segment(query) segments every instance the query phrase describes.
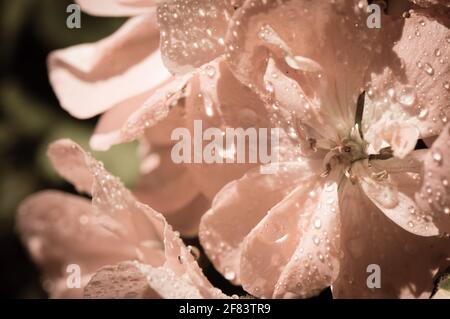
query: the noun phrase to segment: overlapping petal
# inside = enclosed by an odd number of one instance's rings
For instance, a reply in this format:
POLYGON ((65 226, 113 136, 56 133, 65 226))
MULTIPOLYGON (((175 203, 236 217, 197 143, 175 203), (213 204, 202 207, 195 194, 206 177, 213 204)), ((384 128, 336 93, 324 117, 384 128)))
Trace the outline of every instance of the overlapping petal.
MULTIPOLYGON (((146 276, 150 286, 156 293, 164 295, 166 287, 160 287, 156 284, 152 285, 152 280, 160 280, 152 277, 152 273, 156 276, 161 273, 171 273, 173 281, 179 280, 188 284, 193 289, 198 290, 200 296, 209 297, 219 297, 224 296, 209 283, 189 251, 184 245, 178 234, 168 225, 163 216, 147 206, 137 201, 134 197, 121 183, 118 179, 106 172, 102 165, 85 152, 76 144, 69 140, 60 140, 51 145, 49 149, 49 155, 60 174, 68 178, 70 182, 78 183, 76 174, 72 174, 72 167, 65 165, 59 166, 60 161, 55 161, 56 156, 65 159, 80 171, 89 172, 92 176, 92 184, 90 190, 92 197, 91 212, 85 212, 89 218, 95 219, 95 229, 93 236, 101 238, 102 233, 108 234, 113 240, 107 238, 102 241, 119 252, 121 246, 125 247, 128 255, 122 256, 117 261, 135 260, 145 264, 148 273, 146 276)), ((66 234, 66 228, 58 226, 55 241, 49 242, 46 250, 50 253, 58 250, 59 244, 68 249, 67 256, 73 255, 73 263, 79 264, 83 272, 84 261, 81 257, 86 254, 88 262, 96 263, 97 268, 108 264, 95 256, 96 248, 102 249, 93 238, 89 238, 90 242, 86 243, 87 247, 78 247, 79 251, 70 246, 65 247, 63 239, 66 234)), ((47 238, 51 232, 47 229, 43 228, 32 230, 40 224, 34 223, 30 225, 32 234, 25 237, 32 248, 33 237, 35 243, 47 238)), ((29 214, 34 214, 35 205, 29 205, 22 209, 29 214)), ((45 208, 49 204, 43 201, 44 211, 44 218, 49 211, 45 208)), ((39 259, 39 249, 34 248, 35 254, 39 259)), ((62 209, 65 205, 63 201, 57 201, 62 209)), ((61 256, 56 255, 56 261, 60 263, 61 256)), ((27 225, 27 219, 23 218, 21 222, 27 225)), ((111 258, 116 254, 105 254, 111 258)), ((84 199, 84 206, 89 207, 84 199)), ((43 260, 46 265, 50 260, 43 260)))
POLYGON ((135 17, 130 19, 117 31, 109 37, 92 44, 83 44, 53 52, 48 59, 48 64, 50 81, 53 87, 62 107, 75 117, 82 118, 88 118, 99 114, 120 103, 133 103, 127 100, 147 91, 168 79, 170 75, 163 65, 158 47, 159 43, 159 32, 154 13, 135 17))
MULTIPOLYGON (((366 27, 367 8, 363 1, 335 1, 331 2, 313 1, 252 1, 248 0, 233 18, 232 25, 227 38, 232 70, 239 79, 276 104, 285 107, 286 101, 278 100, 280 96, 291 98, 291 103, 307 99, 311 101, 309 113, 320 112, 321 116, 332 123, 341 123, 337 131, 343 134, 354 125, 357 98, 364 88, 363 76, 372 60, 384 42, 379 36, 379 29, 366 27), (267 72, 269 59, 273 59, 286 76, 296 81, 303 91, 286 95, 284 91, 293 90, 286 80, 283 90, 272 96, 274 87, 267 84, 267 72)), ((300 118, 304 115, 299 113, 300 118)))
POLYGON ((385 47, 376 61, 374 67, 370 69, 369 75, 371 84, 366 93, 374 102, 366 106, 363 121, 363 130, 365 131, 376 122, 390 120, 414 125, 420 132, 419 138, 425 138, 438 135, 448 121, 449 113, 450 87, 448 76, 450 69, 450 63, 448 57, 450 52, 448 27, 450 23, 448 16, 439 16, 427 15, 426 11, 416 10, 409 18, 398 20, 392 26, 388 26, 386 32, 392 28, 392 32, 402 31, 400 37, 391 39, 391 44, 385 47))

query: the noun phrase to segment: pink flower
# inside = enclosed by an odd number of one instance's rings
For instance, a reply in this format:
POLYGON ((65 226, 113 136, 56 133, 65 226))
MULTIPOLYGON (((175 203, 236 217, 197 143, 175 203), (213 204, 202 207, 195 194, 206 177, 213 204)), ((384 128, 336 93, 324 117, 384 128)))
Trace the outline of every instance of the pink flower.
POLYGON ((233 18, 226 42, 229 50, 231 68, 239 79, 253 88, 269 107, 276 125, 286 128, 288 138, 284 139, 283 160, 276 175, 264 175, 254 171, 229 184, 215 196, 211 210, 201 219, 200 240, 211 260, 226 277, 236 283, 241 283, 246 291, 258 297, 304 297, 314 295, 331 284, 334 297, 428 297, 432 288, 432 279, 437 270, 449 264, 450 240, 439 236, 450 233, 450 217, 447 213, 448 189, 439 185, 443 171, 429 183, 438 189, 427 189, 424 172, 433 168, 430 152, 414 149, 418 139, 438 135, 447 121, 449 94, 448 83, 449 61, 448 28, 441 21, 449 21, 443 16, 430 17, 418 10, 407 19, 382 18, 382 29, 369 29, 366 25, 367 10, 361 1, 338 1, 334 3, 297 1, 257 2, 248 0, 233 18), (378 290, 367 285, 367 267, 372 264, 380 266, 382 273, 381 286, 378 290), (357 108, 358 96, 365 90, 365 102, 357 108), (418 198, 423 198, 432 205, 421 204, 418 198))
POLYGON ((105 171, 102 164, 83 151, 78 145, 69 140, 60 140, 49 146, 48 155, 57 171, 80 191, 92 196, 92 201, 86 198, 57 191, 44 191, 34 195, 25 200, 19 209, 18 224, 20 232, 34 260, 43 270, 45 287, 51 296, 56 298, 79 297, 85 296, 91 298, 153 298, 157 297, 170 298, 221 298, 226 297, 217 289, 213 288, 201 271, 190 251, 167 223, 162 215, 138 201, 121 183, 118 179, 105 171), (80 268, 81 284, 79 288, 68 286, 67 266, 73 264, 80 268))
MULTIPOLYGON (((90 142, 95 150, 140 138, 142 147, 142 177, 133 192, 139 200, 164 213, 170 223, 185 235, 195 235, 201 218, 199 236, 204 249, 217 269, 228 279, 256 297, 273 298, 309 297, 332 285, 334 297, 426 297, 430 295, 434 275, 450 263, 450 229, 448 171, 448 118, 449 85, 448 80, 450 51, 447 8, 439 1, 413 1, 430 9, 417 7, 403 18, 383 16, 380 29, 368 27, 366 1, 340 0, 331 2, 292 0, 267 1, 239 0, 195 1, 175 0, 163 2, 105 0, 96 2, 78 1, 94 14, 134 16, 115 34, 99 42, 58 51, 49 57, 50 79, 63 107, 76 117, 85 118, 103 113, 90 142), (169 136, 174 128, 185 127, 192 131, 193 121, 200 118, 209 127, 276 127, 282 129, 280 159, 273 174, 262 174, 256 165, 185 164, 176 166, 169 157, 173 143, 169 136), (381 268, 381 287, 369 289, 367 269, 371 264, 381 268), (420 139, 433 146, 428 150, 415 150, 420 139)), ((177 264, 165 241, 165 255, 158 264, 145 254, 125 255, 106 254, 113 262, 84 254, 91 283, 86 290, 86 296, 104 296, 110 289, 105 283, 113 276, 122 282, 130 274, 139 278, 173 278, 189 291, 207 289, 201 296, 217 296, 196 265, 193 273, 177 264), (136 259, 141 263, 117 263, 136 259), (103 289, 96 293, 97 280, 103 289), (96 269, 109 264, 94 276, 96 269)), ((51 156, 60 172, 80 190, 90 190, 95 171, 86 174, 86 154, 64 162, 65 154, 51 156)), ((59 254, 57 249, 41 249, 43 240, 33 245, 33 238, 46 238, 51 231, 28 226, 23 232, 33 254, 42 265, 50 265, 49 260, 61 260, 68 265, 70 255, 59 254), (54 259, 44 255, 47 251, 57 254, 54 259)), ((119 294, 172 296, 155 281, 148 287, 142 279, 138 289, 124 290, 119 294)), ((107 209, 100 205, 107 194, 97 195, 94 187, 94 209, 107 214, 116 199, 109 196, 107 209)), ((119 246, 142 250, 142 242, 122 237, 119 246)), ((47 271, 49 279, 61 282, 61 266, 57 272, 47 271)), ((55 226, 56 237, 70 236, 55 226)), ((130 236, 139 238, 140 231, 129 231, 130 236)), ((126 192, 125 203, 129 201, 133 196, 126 192)), ((148 211, 148 206, 137 204, 141 210, 148 211)))
MULTIPOLYGON (((255 164, 209 165, 175 165, 170 158, 170 152, 174 143, 170 137, 174 128, 185 127, 192 131, 194 120, 202 120, 204 128, 213 127, 267 127, 265 112, 261 102, 253 92, 234 78, 222 55, 210 62, 205 56, 195 66, 211 62, 185 75, 171 76, 163 64, 159 48, 159 30, 156 23, 156 15, 150 1, 121 2, 122 1, 78 1, 87 12, 102 15, 137 15, 126 22, 118 31, 108 38, 93 44, 85 44, 54 52, 49 56, 49 68, 50 80, 63 108, 77 118, 87 118, 103 113, 90 142, 92 148, 96 150, 108 150, 112 145, 130 141, 139 138, 141 142, 142 175, 132 192, 143 202, 163 213, 171 224, 185 236, 195 236, 198 231, 199 219, 210 206, 211 199, 227 183, 241 176, 255 164), (223 93, 233 91, 233 95, 223 93)), ((213 23, 218 24, 213 38, 217 36, 215 54, 223 53, 223 46, 218 39, 225 36, 227 20, 209 17, 210 13, 205 6, 204 10, 209 12, 205 24, 213 23)), ((159 7, 160 15, 174 4, 166 3, 159 7)), ((234 9, 230 3, 223 7, 231 14, 234 9)), ((170 65, 169 55, 163 55, 165 62, 170 65)), ((163 39, 165 26, 161 22, 163 39)), ((200 2, 203 7, 208 2, 200 2)), ((193 12, 194 8, 183 13, 193 12)))

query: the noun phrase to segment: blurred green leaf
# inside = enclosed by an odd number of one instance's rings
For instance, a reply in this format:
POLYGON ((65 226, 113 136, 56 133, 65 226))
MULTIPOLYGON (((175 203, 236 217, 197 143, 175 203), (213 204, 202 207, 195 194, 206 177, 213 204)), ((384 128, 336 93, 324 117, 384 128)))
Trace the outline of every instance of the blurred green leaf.
POLYGON ((2 82, 0 86, 0 103, 3 107, 3 111, 8 121, 9 127, 9 134, 32 135, 42 134, 42 133, 54 119, 51 113, 47 111, 52 108, 35 97, 30 95, 17 83, 13 81, 2 82))

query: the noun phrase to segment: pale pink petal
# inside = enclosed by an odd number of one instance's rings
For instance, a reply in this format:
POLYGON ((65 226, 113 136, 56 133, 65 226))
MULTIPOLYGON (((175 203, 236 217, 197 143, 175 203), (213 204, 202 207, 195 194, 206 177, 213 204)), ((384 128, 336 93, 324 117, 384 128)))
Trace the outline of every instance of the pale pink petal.
POLYGON ((342 226, 341 239, 342 258, 339 277, 332 285, 333 297, 339 298, 428 298, 433 288, 433 278, 438 269, 443 270, 449 265, 450 249, 450 240, 436 237, 423 237, 412 234, 399 227, 383 214, 366 196, 357 184, 346 182, 340 195, 341 219, 342 226), (374 273, 373 267, 379 266, 381 283, 380 288, 368 288, 373 282, 369 276, 374 273))
POLYGON ((434 18, 427 16, 427 12, 419 9, 413 12, 409 18, 399 20, 391 26, 387 26, 386 32, 391 34, 390 44, 387 44, 368 73, 371 83, 366 93, 374 103, 365 107, 363 131, 369 129, 370 125, 383 117, 388 117, 416 126, 420 133, 420 138, 432 137, 439 134, 442 128, 448 121, 449 113, 448 102, 450 98, 450 87, 448 75, 450 71, 450 65, 448 57, 450 53, 448 24, 450 23, 448 16, 434 18))
POLYGON ((89 14, 99 16, 110 16, 115 17, 128 16, 132 16, 150 12, 155 9, 156 3, 157 5, 157 0, 75 0, 77 4, 79 4, 82 10, 89 14))
MULTIPOLYGON (((93 205, 94 211, 100 215, 98 222, 126 244, 133 247, 134 259, 144 264, 157 272, 171 272, 177 277, 186 277, 203 297, 221 297, 225 296, 217 289, 213 288, 202 272, 191 253, 186 247, 178 235, 166 221, 163 216, 148 206, 138 202, 135 198, 123 185, 118 179, 110 174, 104 169, 102 164, 83 151, 80 146, 69 140, 61 140, 52 144, 51 148, 54 153, 64 153, 64 150, 71 150, 68 156, 77 158, 76 162, 83 166, 85 170, 90 172, 94 178, 92 187, 93 205)), ((77 177, 72 177, 75 181, 77 177)))
MULTIPOLYGON (((165 82, 160 86, 155 88, 149 92, 148 96, 143 95, 136 98, 135 102, 144 102, 140 105, 133 103, 133 105, 124 105, 117 109, 111 110, 111 114, 106 113, 104 122, 100 122, 98 129, 91 139, 90 143, 95 149, 106 150, 112 146, 118 144, 131 141, 151 133, 147 130, 153 127, 166 127, 164 133, 168 132, 177 125, 181 123, 180 117, 184 108, 184 101, 193 73, 182 76, 173 78, 169 81, 165 82), (117 118, 120 114, 125 116, 121 119, 117 118)), ((169 143, 170 136, 161 136, 159 131, 156 137, 152 138, 147 137, 150 141, 154 140, 163 144, 169 143)))
POLYGON ((427 153, 424 159, 424 167, 423 180, 420 191, 417 192, 416 198, 423 210, 434 212, 432 213, 437 225, 446 232, 450 234, 450 124, 447 124, 438 138, 433 144, 427 153))
MULTIPOLYGON (((19 207, 18 224, 19 232, 33 259, 43 271, 44 283, 51 297, 59 298, 64 297, 82 297, 82 289, 69 289, 67 285, 67 278, 70 274, 66 271, 68 264, 77 264, 80 268, 83 285, 89 280, 91 275, 101 266, 125 260, 134 258, 134 249, 121 240, 101 225, 94 214, 90 201, 81 197, 54 191, 46 191, 29 196, 19 207)), ((104 215, 105 221, 111 223, 112 219, 104 215)))
POLYGON ((172 146, 155 148, 149 156, 157 162, 154 168, 146 172, 140 176, 139 180, 133 190, 136 197, 142 202, 147 204, 166 215, 175 212, 188 204, 199 194, 199 190, 193 182, 192 174, 186 168, 186 164, 175 164, 171 158, 171 152, 172 146))
POLYGON ((159 296, 151 287, 148 282, 146 277, 133 262, 124 262, 113 266, 106 266, 99 269, 91 279, 84 289, 84 298, 92 299, 141 299, 158 298, 159 296))
POLYGON ((243 0, 217 0, 213 1, 207 0, 192 1, 176 0, 168 1, 158 6, 158 19, 161 29, 161 49, 165 65, 174 73, 186 73, 212 60, 221 55, 225 52, 225 44, 224 40, 228 27, 229 20, 240 5, 243 0))
POLYGON ((158 48, 159 42, 159 32, 154 14, 130 18, 119 30, 109 37, 92 44, 83 44, 51 53, 48 59, 48 64, 50 81, 63 108, 77 118, 88 118, 96 115, 130 98, 143 93, 167 80, 170 75, 163 65, 158 48))
MULTIPOLYGON (((191 81, 191 93, 186 97, 185 111, 185 125, 190 131, 193 143, 198 135, 195 131, 195 122, 201 120, 202 130, 203 132, 209 128, 218 128, 225 134, 227 129, 254 129, 257 133, 259 128, 267 128, 268 136, 272 133, 267 111, 261 100, 249 89, 241 84, 232 74, 224 58, 219 58, 200 68, 191 81)), ((188 169, 192 171, 195 182, 206 197, 212 198, 227 183, 242 176, 248 170, 257 165, 259 157, 252 163, 248 154, 258 154, 257 145, 247 142, 244 148, 246 156, 245 163, 238 163, 238 147, 225 149, 217 155, 223 163, 207 163, 203 160, 199 163, 195 163, 195 156, 205 159, 199 148, 192 146, 192 164, 187 165, 188 169), (227 165, 227 161, 233 161, 227 165)), ((199 140, 197 144, 202 143, 203 152, 210 141, 199 140)))
POLYGON ((355 163, 352 172, 358 177, 358 181, 366 196, 390 219, 405 230, 417 235, 424 236, 434 236, 439 234, 439 230, 430 213, 419 209, 414 198, 415 194, 419 189, 421 184, 423 158, 424 152, 420 151, 416 151, 403 160, 395 159, 380 161, 372 161, 369 168, 366 163, 355 163))
POLYGON ((376 154, 383 148, 387 147, 391 147, 394 156, 401 159, 405 158, 407 155, 415 149, 420 133, 418 128, 413 124, 399 120, 393 120, 383 117, 376 122, 371 124, 370 127, 364 135, 364 138, 372 147, 376 154))
MULTIPOLYGON (((247 0, 242 7, 233 18, 231 29, 228 34, 227 43, 230 56, 231 68, 238 78, 251 87, 266 99, 282 104, 287 101, 278 101, 277 97, 283 97, 284 91, 272 96, 273 88, 266 85, 264 76, 268 67, 269 58, 275 59, 277 67, 285 71, 286 76, 291 78, 297 82, 308 99, 314 102, 324 116, 333 119, 335 123, 341 123, 342 127, 336 129, 341 132, 348 131, 354 124, 357 100, 364 87, 363 76, 370 62, 381 45, 378 40, 379 29, 369 29, 366 24, 367 16, 366 5, 361 1, 344 0, 334 1, 257 1, 247 0)), ((304 100, 301 95, 292 93, 292 102, 304 100)), ((284 90, 292 90, 286 80, 284 90)))
POLYGON ((240 262, 241 281, 244 289, 256 297, 274 298, 281 297, 285 298, 304 297, 315 295, 328 286, 336 277, 339 270, 337 259, 339 252, 339 213, 336 176, 331 176, 327 179, 317 176, 313 177, 311 172, 309 176, 299 183, 296 189, 274 207, 267 214, 250 233, 246 238, 243 244, 240 262))
POLYGON ((259 168, 254 169, 244 175, 241 179, 233 181, 226 185, 214 198, 211 209, 201 218, 199 237, 205 251, 216 268, 229 280, 236 284, 240 284, 240 258, 243 240, 267 213, 275 205, 285 197, 297 184, 299 180, 298 176, 309 176, 307 172, 312 169, 305 163, 280 163, 276 170, 271 174, 262 174, 259 168))
POLYGON ((109 110, 103 114, 90 141, 91 148, 98 150, 108 150, 111 146, 122 143, 131 141, 137 138, 145 135, 146 139, 153 144, 172 144, 171 139, 171 131, 175 128, 183 126, 183 121, 182 117, 184 106, 185 91, 188 85, 192 75, 188 75, 176 78, 173 77, 148 91, 144 93, 129 99, 109 110))

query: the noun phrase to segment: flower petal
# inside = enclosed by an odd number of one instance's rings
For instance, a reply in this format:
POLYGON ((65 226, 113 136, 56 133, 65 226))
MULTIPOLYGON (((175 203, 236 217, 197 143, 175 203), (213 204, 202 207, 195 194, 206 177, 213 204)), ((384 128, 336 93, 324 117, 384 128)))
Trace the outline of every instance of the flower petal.
POLYGON ((417 192, 416 199, 423 210, 431 212, 436 224, 446 233, 450 233, 450 124, 447 124, 438 138, 433 144, 427 153, 424 159, 424 165, 423 182, 420 191, 417 192))
POLYGON ((371 124, 364 137, 365 141, 369 142, 374 152, 378 153, 382 148, 389 147, 393 150, 393 155, 398 158, 402 159, 415 149, 420 133, 416 126, 406 121, 389 119, 383 116, 382 118, 375 123, 371 124))
POLYGON ((370 201, 359 187, 347 182, 344 186, 340 196, 341 216, 342 229, 341 236, 341 248, 343 252, 342 257, 339 278, 333 283, 332 290, 334 298, 428 298, 433 288, 433 278, 438 269, 444 270, 449 264, 450 248, 450 240, 434 237, 423 237, 412 234, 399 227, 384 216, 374 204, 370 201), (380 275, 380 286, 376 288, 369 288, 374 282, 372 277, 380 275))
MULTIPOLYGON (((78 297, 82 296, 82 290, 76 288, 70 289, 67 285, 67 266, 71 264, 77 264, 80 268, 82 280, 85 284, 96 270, 101 266, 133 258, 135 254, 133 249, 101 225, 94 214, 90 201, 81 197, 54 191, 45 191, 30 196, 20 205, 17 223, 20 234, 33 259, 43 271, 45 286, 51 297, 57 298, 66 297, 78 297)), ((110 217, 104 216, 105 222, 114 223, 110 217)))
POLYGON ((259 155, 258 145, 260 141, 256 144, 249 141, 240 150, 235 137, 232 147, 227 148, 224 144, 223 151, 217 153, 217 157, 224 163, 206 163, 203 156, 206 146, 212 141, 203 139, 203 133, 209 128, 220 129, 224 137, 232 135, 242 137, 238 133, 237 129, 254 129, 259 140, 259 128, 266 129, 268 138, 272 133, 267 111, 261 100, 249 89, 241 84, 232 74, 224 58, 221 57, 199 68, 191 82, 191 93, 186 97, 185 111, 185 125, 190 131, 193 159, 187 167, 192 173, 196 184, 207 197, 212 199, 217 192, 230 181, 240 178, 246 172, 257 165, 261 156, 257 156, 256 161, 250 161, 250 155, 259 155), (195 123, 201 123, 202 131, 197 133, 195 123), (244 154, 247 158, 240 162, 238 156, 244 154), (196 163, 194 156, 201 157, 201 163, 196 163), (227 135, 227 128, 233 130, 227 135), (202 144, 202 149, 198 148, 195 144, 199 145, 202 144))
POLYGON ((295 187, 298 180, 295 176, 304 174, 310 167, 304 163, 280 163, 272 174, 264 174, 260 172, 260 168, 254 169, 245 174, 241 179, 233 181, 226 185, 214 198, 211 209, 201 218, 199 237, 205 252, 218 270, 229 280, 236 284, 240 284, 240 258, 243 240, 267 213, 273 207, 280 201, 295 187))
POLYGON ((243 244, 241 259, 241 279, 244 289, 257 297, 274 298, 282 297, 287 298, 312 296, 329 286, 336 276, 339 269, 336 259, 339 252, 339 218, 337 192, 337 184, 334 176, 330 176, 328 180, 306 174, 305 178, 298 185, 288 196, 271 209, 246 238, 243 244))
MULTIPOLYGON (((83 151, 80 146, 69 140, 61 140, 51 144, 49 154, 66 153, 70 150, 70 156, 77 159, 71 161, 77 163, 92 174, 93 178, 92 192, 93 200, 93 210, 101 216, 106 216, 114 222, 107 222, 102 218, 98 219, 103 226, 125 243, 133 247, 134 259, 164 272, 166 267, 178 277, 185 276, 199 291, 202 296, 209 297, 223 297, 223 294, 212 286, 204 275, 190 252, 177 234, 166 221, 163 216, 149 207, 137 201, 133 195, 128 191, 118 179, 110 174, 104 169, 102 164, 83 151)), ((72 180, 76 181, 76 177, 70 176, 72 180)))
POLYGON ((411 13, 411 17, 399 20, 391 26, 387 26, 386 33, 395 34, 402 30, 400 35, 389 40, 392 45, 387 45, 369 71, 371 85, 367 91, 368 96, 375 102, 365 108, 362 127, 364 132, 374 123, 383 117, 387 117, 416 126, 420 133, 420 139, 438 135, 442 128, 448 121, 449 113, 448 102, 450 98, 450 85, 448 79, 450 64, 447 57, 450 53, 448 26, 450 22, 448 17, 428 17, 427 12, 419 9, 411 13))
POLYGON ((228 24, 229 20, 239 6, 242 0, 217 0, 213 1, 205 0, 190 1, 180 0, 172 0, 161 4, 158 8, 158 20, 161 30, 161 49, 163 56, 164 63, 171 72, 176 73, 186 73, 214 59, 224 53, 225 49, 224 39, 228 28, 228 24))
POLYGON ((140 299, 159 298, 159 295, 154 291, 151 288, 144 273, 132 262, 124 262, 113 266, 104 266, 96 272, 84 289, 84 298, 92 299, 140 299))
MULTIPOLYGON (((332 119, 334 123, 339 123, 348 131, 354 124, 357 98, 364 88, 363 75, 381 43, 377 43, 379 30, 366 28, 367 8, 363 1, 344 0, 340 1, 257 1, 247 0, 242 7, 233 18, 227 40, 231 67, 236 76, 266 99, 281 103, 272 96, 271 88, 268 91, 263 79, 269 58, 275 59, 277 65, 282 66, 287 76, 297 81, 307 97, 319 106, 321 113, 332 119)), ((292 89, 286 85, 285 90, 292 89)), ((280 92, 276 97, 285 94, 280 92)))
POLYGON ((92 15, 101 16, 110 16, 115 17, 128 16, 132 16, 149 12, 156 6, 157 0, 94 0, 96 1, 88 0, 75 0, 77 4, 79 4, 83 11, 92 15))
POLYGON ((398 159, 393 159, 382 161, 371 161, 371 167, 364 166, 364 164, 356 163, 353 169, 364 192, 374 204, 377 207, 390 219, 405 230, 417 235, 424 236, 434 236, 439 234, 439 230, 430 213, 419 209, 414 198, 416 193, 419 189, 422 170, 422 160, 424 152, 419 150, 413 153, 402 161, 398 159), (397 170, 393 169, 393 165, 400 168, 397 170))
POLYGON ((158 48, 159 40, 159 32, 154 14, 150 14, 132 18, 125 23, 119 30, 109 37, 92 44, 83 44, 51 53, 48 59, 48 64, 50 81, 63 108, 77 118, 88 118, 96 115, 128 99, 145 92, 151 88, 156 86, 168 79, 170 75, 163 65, 158 48))

